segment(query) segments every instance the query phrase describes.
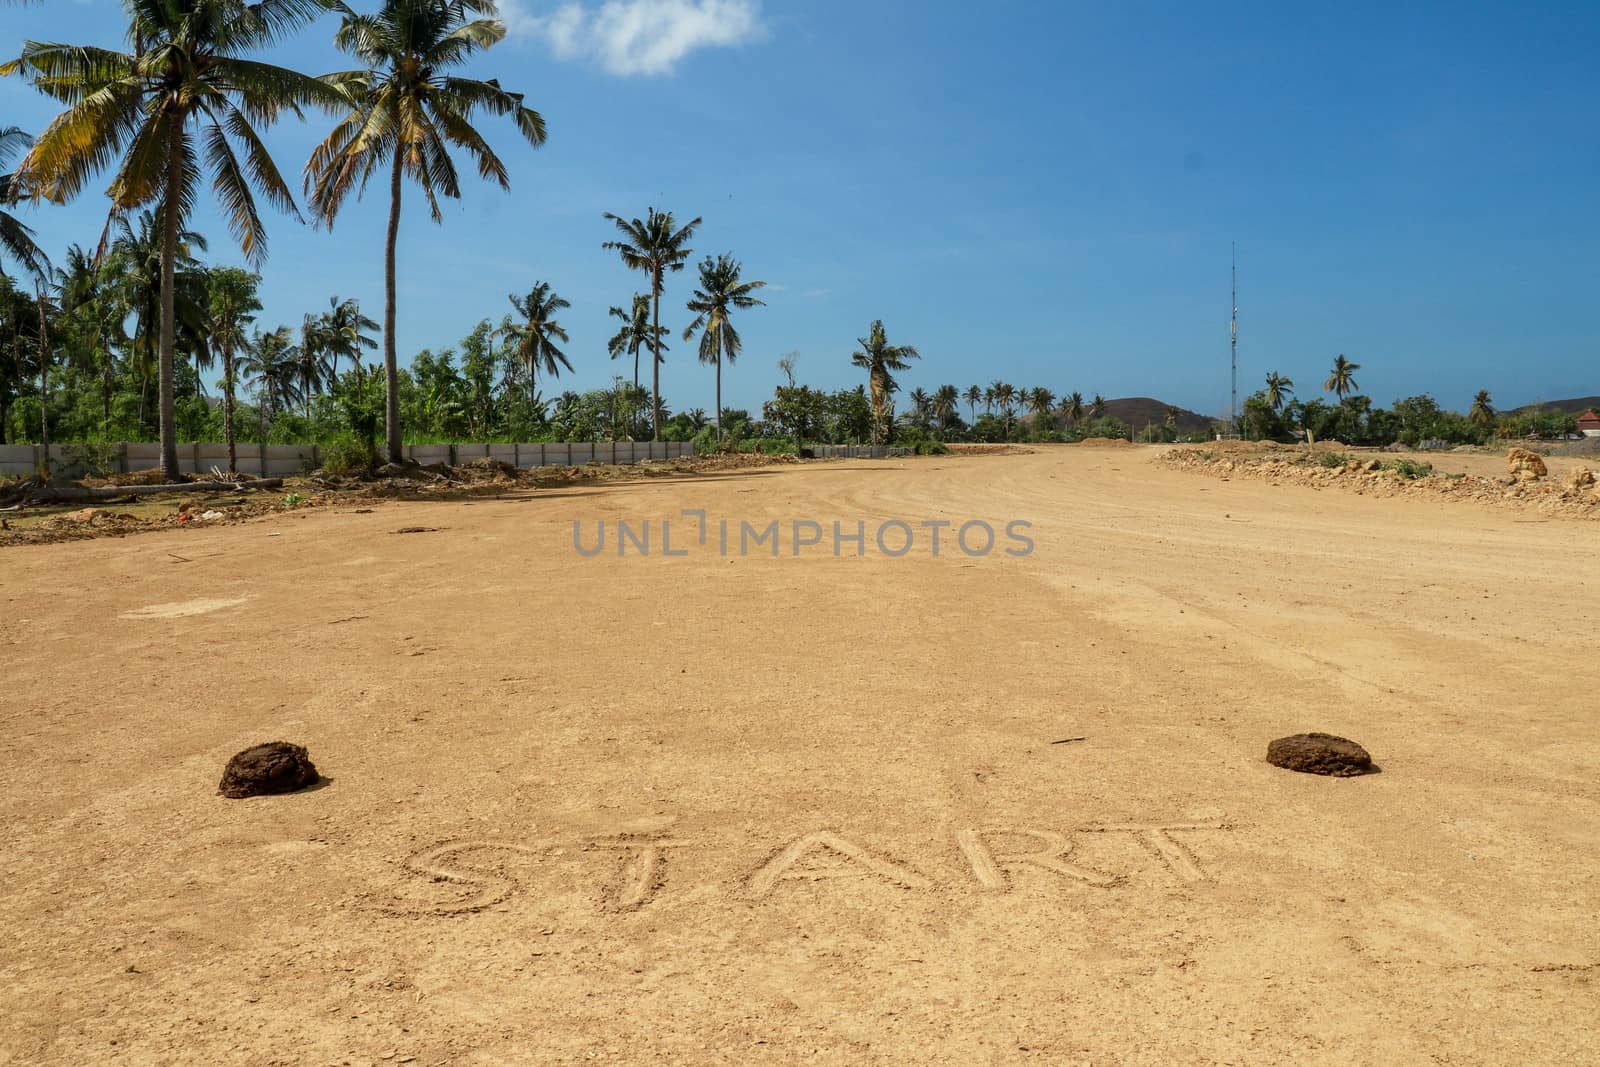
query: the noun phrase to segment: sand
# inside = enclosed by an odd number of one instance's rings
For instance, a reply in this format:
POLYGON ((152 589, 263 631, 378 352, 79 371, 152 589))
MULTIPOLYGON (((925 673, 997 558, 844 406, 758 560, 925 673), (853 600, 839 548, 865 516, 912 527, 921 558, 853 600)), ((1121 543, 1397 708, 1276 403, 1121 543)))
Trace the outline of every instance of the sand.
POLYGON ((641 1063, 1594 1063, 1599 1056, 1600 755, 1594 677, 1600 574, 1592 524, 1202 477, 1157 465, 1155 449, 1042 448, 1028 454, 847 462, 511 494, 502 499, 311 511, 235 526, 1 550, 0 827, 0 1062, 36 1064, 641 1063), (301 794, 233 801, 215 793, 224 762, 248 744, 281 739, 305 745, 327 781, 301 794), (1323 730, 1364 744, 1382 773, 1343 781, 1292 773, 1264 762, 1271 738, 1323 730), (998 547, 976 559, 951 549, 884 556, 871 534, 891 519, 993 523, 998 547), (827 532, 822 549, 723 558, 715 520, 814 520, 827 532), (654 523, 653 556, 577 555, 572 521, 592 546, 596 519, 654 523), (868 555, 831 554, 832 521, 867 522, 868 555), (1030 521, 1031 555, 1006 555, 1009 520, 1030 521), (704 547, 682 509, 705 509, 713 523, 704 547), (663 517, 682 556, 660 555, 663 517))

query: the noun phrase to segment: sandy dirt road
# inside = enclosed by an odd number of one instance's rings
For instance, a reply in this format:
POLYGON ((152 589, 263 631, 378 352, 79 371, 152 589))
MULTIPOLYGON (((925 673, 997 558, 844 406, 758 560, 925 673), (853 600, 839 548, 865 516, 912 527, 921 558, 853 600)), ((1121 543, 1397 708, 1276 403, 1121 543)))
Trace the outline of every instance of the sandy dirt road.
POLYGON ((1198 477, 1155 465, 1153 450, 1061 447, 1023 455, 816 464, 733 476, 623 483, 463 503, 381 505, 369 514, 316 512, 242 526, 6 550, 1 556, 0 1063, 244 1064, 617 1062, 1148 1063, 1592 1063, 1600 1059, 1600 736, 1595 733, 1600 561, 1593 524, 1519 521, 1517 514, 1198 477), (306 744, 330 783, 295 796, 228 802, 213 792, 228 755, 278 737, 306 744), (1322 729, 1366 743, 1384 773, 1342 782, 1288 773, 1263 762, 1269 739, 1322 729), (886 519, 995 523, 1001 542, 981 559, 919 541, 904 558, 882 556, 870 536, 886 519), (716 519, 827 523, 822 547, 728 559, 717 552, 716 519), (592 548, 598 520, 653 521, 652 556, 575 553, 574 519, 592 548), (831 555, 832 521, 868 523, 868 554, 831 555), (1006 556, 1003 524, 1031 521, 1032 555, 1006 556), (681 510, 705 509, 714 526, 703 548, 681 510), (662 518, 688 556, 659 554, 662 518))

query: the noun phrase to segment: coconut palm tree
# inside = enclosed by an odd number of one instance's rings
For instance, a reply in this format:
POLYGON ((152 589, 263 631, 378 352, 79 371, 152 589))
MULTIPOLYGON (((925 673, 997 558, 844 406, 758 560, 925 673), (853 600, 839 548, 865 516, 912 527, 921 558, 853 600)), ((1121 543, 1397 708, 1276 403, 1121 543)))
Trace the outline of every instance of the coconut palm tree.
POLYGON ((603 216, 614 223, 624 239, 602 243, 604 249, 616 251, 626 269, 641 271, 649 278, 652 302, 652 346, 654 357, 652 369, 653 440, 660 441, 664 419, 660 399, 661 332, 660 321, 660 301, 664 288, 664 274, 682 270, 692 251, 687 244, 703 220, 698 216, 680 228, 671 212, 659 212, 653 207, 648 209, 646 218, 626 220, 609 212, 603 216))
POLYGON ((699 357, 701 362, 715 364, 715 408, 718 437, 722 437, 721 378, 723 362, 734 363, 742 348, 742 341, 731 321, 731 312, 765 305, 751 293, 766 286, 764 281, 741 281, 741 263, 724 254, 713 259, 708 255, 699 266, 699 287, 687 304, 687 309, 698 317, 683 332, 683 340, 689 341, 696 330, 700 330, 699 357))
POLYGON ((1354 372, 1361 369, 1361 365, 1350 361, 1341 353, 1333 365, 1332 372, 1323 387, 1324 391, 1334 392, 1342 402, 1348 394, 1355 392, 1359 387, 1354 377, 1354 372))
POLYGON ((168 293, 174 322, 174 350, 188 354, 199 353, 206 346, 206 271, 194 253, 208 250, 204 236, 185 228, 176 233, 169 273, 163 246, 165 238, 157 211, 146 209, 130 220, 126 215, 118 215, 112 226, 115 232, 104 266, 122 304, 137 320, 129 354, 141 382, 140 421, 144 421, 149 382, 159 377, 160 327, 168 293), (163 287, 163 276, 170 278, 170 285, 163 287))
POLYGON ((1028 405, 1038 424, 1049 429, 1051 415, 1056 403, 1056 397, 1052 390, 1045 387, 1036 387, 1028 392, 1028 405))
MULTIPOLYGON (((35 241, 34 232, 10 212, 5 209, 20 199, 23 192, 21 184, 7 168, 13 156, 33 143, 30 136, 18 127, 0 127, 0 251, 14 260, 29 274, 41 275, 49 269, 49 259, 35 241)), ((0 277, 4 277, 4 259, 0 256, 0 277)))
POLYGON ((449 148, 460 148, 471 158, 480 177, 509 189, 507 168, 471 121, 480 111, 511 118, 524 141, 536 148, 546 141, 546 125, 540 113, 524 105, 524 95, 504 90, 495 79, 480 81, 446 73, 504 39, 506 31, 491 0, 385 0, 376 14, 345 14, 334 44, 366 65, 366 70, 329 75, 325 81, 339 89, 348 111, 312 154, 304 174, 316 218, 330 228, 350 192, 360 193, 381 165, 389 172, 389 213, 385 249, 384 357, 386 381, 386 445, 391 463, 403 460, 396 340, 396 254, 404 178, 409 178, 421 188, 435 222, 442 222, 439 198, 461 198, 459 176, 449 148))
POLYGON ((223 399, 224 433, 228 451, 228 469, 231 474, 237 470, 235 418, 236 356, 247 349, 249 342, 244 330, 254 322, 254 315, 263 308, 257 294, 260 277, 243 269, 230 267, 211 270, 208 279, 209 301, 209 323, 212 342, 221 358, 223 369, 223 399))
POLYGON ((285 325, 266 333, 256 330, 238 365, 239 371, 257 392, 261 436, 266 437, 271 419, 279 412, 291 409, 298 399, 299 353, 290 328, 285 325))
POLYGON ((529 396, 535 391, 537 376, 541 371, 550 377, 558 377, 562 366, 570 372, 572 367, 567 357, 555 344, 555 339, 565 343, 571 341, 568 334, 555 317, 560 311, 571 307, 570 303, 556 294, 548 283, 538 280, 524 297, 509 294, 508 299, 523 321, 509 320, 496 332, 507 340, 515 357, 526 371, 529 396))
POLYGON ((1496 420, 1496 412, 1492 405, 1492 396, 1488 390, 1480 390, 1476 394, 1469 412, 1469 420, 1481 427, 1492 427, 1496 420))
POLYGON ((1017 391, 1015 387, 1008 383, 998 381, 993 385, 995 404, 1000 410, 1003 422, 1005 436, 1009 437, 1016 409, 1017 391))
POLYGON ((954 384, 947 384, 939 387, 934 393, 932 399, 932 412, 943 428, 948 428, 958 420, 958 408, 961 398, 960 390, 954 384))
POLYGON ((976 405, 984 400, 984 390, 979 386, 975 384, 968 387, 964 395, 964 399, 969 405, 969 412, 973 423, 976 423, 976 405))
POLYGON ((932 398, 922 387, 916 387, 907 395, 911 406, 910 418, 911 424, 922 430, 926 429, 931 413, 932 398))
POLYGON ((379 323, 361 313, 359 302, 353 298, 342 300, 335 294, 329 298, 329 310, 321 314, 319 325, 320 338, 329 358, 330 381, 337 379, 337 364, 341 356, 347 358, 360 370, 363 350, 375 350, 379 343, 367 331, 379 329, 379 323))
MULTIPOLYGON (((639 395, 639 359, 641 351, 652 346, 658 351, 668 351, 668 346, 661 340, 666 328, 652 326, 651 317, 651 300, 649 296, 635 293, 629 310, 613 306, 608 313, 623 324, 608 343, 608 352, 613 360, 627 354, 633 357, 633 396, 639 395)), ((636 410, 630 408, 630 424, 634 423, 636 410)), ((631 425, 630 432, 637 437, 637 425, 631 425)))
POLYGON ((1075 429, 1085 414, 1084 400, 1081 392, 1073 391, 1063 402, 1063 413, 1070 421, 1075 429))
POLYGON ((1096 393, 1087 406, 1089 414, 1092 419, 1098 419, 1104 416, 1106 411, 1107 402, 1103 395, 1096 393))
POLYGON ((307 313, 303 318, 296 365, 297 389, 305 417, 310 417, 309 405, 312 398, 324 388, 325 384, 332 380, 332 369, 323 331, 323 320, 320 314, 307 313))
POLYGON ((109 432, 112 398, 120 367, 117 352, 129 344, 125 327, 130 311, 104 261, 75 244, 68 248, 62 286, 62 308, 71 321, 78 342, 68 347, 69 357, 77 370, 88 378, 99 380, 101 394, 102 432, 109 432))
POLYGON ((914 346, 895 346, 888 343, 882 320, 872 322, 868 338, 857 340, 862 349, 852 354, 852 365, 869 371, 870 403, 873 425, 873 444, 880 444, 887 439, 889 415, 888 410, 889 398, 898 387, 892 372, 907 370, 910 365, 908 360, 920 358, 920 354, 914 346))
POLYGON ((1269 406, 1275 414, 1280 412, 1293 395, 1293 380, 1274 371, 1266 375, 1266 398, 1269 406))
POLYGON ((250 53, 272 47, 335 6, 335 0, 125 0, 133 52, 28 41, 18 59, 0 66, 0 75, 21 73, 46 95, 68 106, 36 140, 18 168, 19 179, 31 195, 62 203, 75 197, 92 176, 122 157, 108 191, 115 216, 149 205, 157 208, 161 231, 160 311, 158 361, 161 464, 165 477, 178 478, 173 387, 173 359, 177 333, 175 274, 181 229, 207 179, 246 257, 258 264, 266 254, 265 231, 254 199, 257 188, 273 206, 297 215, 292 195, 256 130, 288 112, 300 115, 303 105, 337 106, 338 94, 330 85, 295 71, 248 58, 250 53))

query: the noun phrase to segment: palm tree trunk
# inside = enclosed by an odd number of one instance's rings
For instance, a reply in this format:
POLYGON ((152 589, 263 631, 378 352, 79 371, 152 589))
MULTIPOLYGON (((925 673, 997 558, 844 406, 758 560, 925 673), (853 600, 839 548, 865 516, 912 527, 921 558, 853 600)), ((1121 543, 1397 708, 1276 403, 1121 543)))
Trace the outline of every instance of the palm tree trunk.
POLYGON ((630 438, 637 439, 637 417, 638 413, 637 396, 639 389, 639 359, 640 349, 636 343, 634 350, 633 393, 629 396, 628 406, 630 417, 630 438))
POLYGON ((396 253, 401 202, 402 157, 398 147, 394 153, 391 177, 391 207, 386 239, 385 262, 385 283, 386 287, 384 352, 386 383, 386 439, 389 462, 402 463, 403 457, 398 388, 398 370, 395 332, 396 324, 396 253))
POLYGON ((176 440, 174 384, 175 310, 175 262, 178 236, 183 160, 181 149, 182 117, 176 113, 170 121, 170 143, 164 199, 161 264, 158 367, 159 437, 163 477, 170 483, 179 480, 176 440))
MULTIPOLYGON (((228 470, 230 474, 237 472, 237 465, 234 417, 234 370, 232 344, 226 344, 222 354, 224 369, 223 391, 224 434, 228 453, 228 470)), ((261 476, 267 476, 264 469, 261 476)))
POLYGON ((42 459, 41 467, 43 476, 48 482, 50 475, 48 416, 48 389, 49 349, 44 296, 42 287, 37 290, 37 300, 39 320, 40 404, 42 459))
POLYGON ((653 357, 652 367, 653 375, 652 417, 653 441, 658 442, 662 440, 661 429, 661 401, 659 387, 660 343, 659 310, 662 287, 658 270, 653 280, 653 331, 652 335, 653 357))
POLYGON ((715 363, 716 370, 715 374, 716 382, 715 390, 716 394, 716 416, 718 440, 723 440, 721 389, 721 362, 720 354, 715 363))

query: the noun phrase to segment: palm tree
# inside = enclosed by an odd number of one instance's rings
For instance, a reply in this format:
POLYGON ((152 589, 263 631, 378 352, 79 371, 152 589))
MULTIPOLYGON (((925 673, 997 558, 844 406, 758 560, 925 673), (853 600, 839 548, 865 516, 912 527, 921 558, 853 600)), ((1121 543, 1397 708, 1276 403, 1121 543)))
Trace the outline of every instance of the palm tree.
POLYGON ((1097 393, 1090 401, 1088 407, 1088 413, 1092 419, 1098 419, 1104 416, 1106 411, 1107 402, 1103 395, 1097 393))
POLYGON ((19 58, 0 66, 0 74, 24 73, 43 94, 69 105, 36 140, 18 169, 19 178, 32 195, 62 203, 75 197, 91 177, 121 155, 123 159, 108 190, 114 216, 151 204, 158 208, 162 238, 158 361, 161 464, 165 477, 178 478, 173 387, 173 359, 177 328, 174 281, 180 232, 207 174, 242 251, 253 264, 264 259, 267 243, 252 189, 260 189, 270 203, 297 216, 292 195, 256 131, 286 111, 299 115, 303 105, 337 106, 338 94, 330 85, 295 71, 246 58, 248 53, 271 47, 335 6, 336 0, 126 0, 133 52, 28 41, 19 58))
POLYGON ((979 386, 975 384, 968 387, 964 395, 964 399, 969 405, 969 410, 972 421, 976 423, 976 405, 984 400, 984 390, 979 386))
POLYGON ((1293 395, 1293 380, 1274 371, 1266 375, 1266 398, 1269 406, 1274 413, 1278 413, 1293 395))
POLYGON ((1492 427, 1496 420, 1496 412, 1492 405, 1492 396, 1488 390, 1480 390, 1476 394, 1469 412, 1469 419, 1475 424, 1482 427, 1492 427))
POLYGON ((567 357, 553 342, 557 339, 566 344, 571 338, 555 318, 557 312, 571 307, 570 303, 556 294, 548 283, 539 280, 525 296, 508 295, 508 299, 523 321, 509 321, 496 332, 507 339, 515 357, 526 371, 528 396, 534 395, 537 375, 540 371, 552 377, 558 377, 562 366, 570 372, 572 367, 567 357))
POLYGON ((951 383, 939 387, 934 393, 932 399, 932 412, 943 428, 953 424, 958 418, 958 407, 961 397, 959 389, 951 383))
POLYGON ((873 444, 880 444, 888 438, 888 398, 898 388, 892 373, 909 369, 909 359, 920 358, 920 354, 914 346, 893 346, 888 343, 882 320, 872 322, 868 338, 857 340, 862 349, 852 354, 852 365, 868 370, 871 395, 870 403, 873 422, 873 444))
MULTIPOLYGON (((21 198, 22 188, 16 177, 6 169, 12 156, 19 150, 29 147, 33 139, 18 127, 0 127, 0 251, 17 261, 26 272, 37 276, 47 272, 49 265, 48 258, 34 240, 34 233, 13 214, 4 209, 21 198)), ((0 277, 4 277, 3 260, 0 260, 0 277)))
POLYGON ((402 179, 409 176, 422 190, 435 223, 443 221, 438 198, 460 198, 459 174, 448 150, 454 145, 469 154, 480 176, 509 189, 506 167, 470 121, 479 110, 512 117, 519 133, 534 148, 546 142, 546 126, 540 114, 524 105, 522 95, 504 90, 496 80, 479 81, 444 73, 504 39, 506 27, 496 19, 493 0, 385 0, 377 14, 345 14, 334 45, 365 63, 367 70, 330 75, 324 80, 340 89, 349 110, 311 156, 304 175, 317 220, 330 227, 352 189, 360 196, 373 172, 387 164, 389 175, 389 213, 385 250, 384 356, 386 380, 386 445, 391 463, 403 460, 396 340, 396 253, 402 198, 402 179))
POLYGON ((125 330, 129 309, 104 262, 75 244, 68 248, 62 286, 62 309, 70 318, 79 342, 69 347, 69 354, 77 370, 89 377, 98 378, 101 392, 102 432, 109 432, 112 400, 118 369, 117 350, 130 342, 125 330))
POLYGON ((298 398, 299 353, 289 326, 282 326, 265 334, 257 329, 239 364, 239 370, 257 392, 262 438, 266 437, 271 417, 281 411, 291 409, 298 398))
POLYGON ((309 418, 309 404, 314 395, 321 391, 326 383, 332 381, 332 370, 323 330, 324 321, 321 315, 308 313, 304 316, 301 329, 301 342, 298 347, 297 372, 297 388, 303 407, 303 413, 309 418))
POLYGON ((1055 406, 1056 398, 1052 390, 1045 387, 1036 387, 1028 392, 1028 404, 1037 421, 1047 427, 1049 426, 1050 415, 1055 406))
POLYGON ((337 378, 337 363, 341 356, 348 358, 360 369, 362 351, 376 349, 379 343, 366 332, 379 328, 379 323, 361 313, 358 301, 353 298, 342 300, 335 294, 329 298, 329 310, 321 314, 319 325, 320 340, 330 360, 329 371, 330 381, 337 378))
MULTIPOLYGON (((633 384, 633 395, 639 395, 639 355, 644 348, 653 344, 657 351, 668 351, 668 347, 661 339, 665 329, 652 326, 650 297, 643 294, 634 294, 630 311, 616 306, 609 308, 609 314, 620 320, 623 324, 608 343, 608 352, 613 360, 625 354, 632 356, 634 361, 633 384)), ((635 411, 630 408, 630 423, 634 421, 635 411)), ((629 431, 637 436, 636 424, 629 431)))
POLYGON ((1015 387, 1008 383, 998 381, 993 385, 995 403, 1000 409, 1003 421, 1005 435, 1009 437, 1014 416, 1017 392, 1015 387))
POLYGON ((926 429, 928 419, 931 415, 932 397, 920 386, 911 391, 908 397, 912 407, 911 414, 911 420, 913 425, 920 429, 926 429))
POLYGON ((650 280, 650 291, 653 302, 652 329, 653 366, 652 383, 653 440, 661 441, 663 413, 660 401, 660 369, 662 347, 660 341, 660 303, 666 273, 681 271, 692 252, 686 245, 702 221, 699 216, 679 228, 671 212, 659 212, 652 207, 648 209, 646 219, 626 220, 609 212, 603 216, 613 222, 624 240, 604 242, 602 248, 616 251, 626 269, 643 271, 650 280))
POLYGON ((1355 392, 1359 387, 1354 377, 1354 372, 1360 369, 1361 365, 1350 361, 1341 353, 1333 364, 1332 373, 1323 386, 1324 391, 1331 391, 1336 393, 1342 403, 1347 394, 1355 392))
POLYGON ((1074 391, 1063 401, 1063 412, 1075 428, 1082 419, 1085 412, 1084 400, 1081 392, 1074 391))
POLYGON ((223 398, 224 434, 228 449, 228 471, 233 474, 237 469, 235 424, 236 354, 246 350, 248 343, 244 330, 254 321, 254 313, 262 309, 257 293, 260 276, 238 268, 218 268, 209 273, 209 322, 212 341, 221 356, 223 368, 223 398))
POLYGON ((165 274, 162 223, 155 210, 142 210, 131 223, 127 215, 119 215, 113 224, 117 234, 107 255, 105 267, 125 309, 137 318, 131 353, 141 381, 140 419, 143 423, 149 381, 159 376, 160 358, 159 352, 160 324, 169 291, 174 322, 174 349, 197 354, 206 346, 206 272, 194 252, 208 250, 205 238, 196 232, 180 228, 175 240, 170 275, 165 274), (163 275, 170 278, 170 285, 163 287, 163 275))
POLYGON ((764 281, 741 281, 742 265, 725 253, 713 259, 708 255, 699 266, 699 287, 687 304, 687 309, 698 317, 684 330, 683 339, 688 342, 696 330, 702 330, 699 345, 699 362, 715 364, 715 407, 718 438, 722 437, 721 376, 724 358, 731 366, 742 350, 742 341, 731 321, 731 311, 764 306, 764 302, 750 294, 766 286, 764 281))

